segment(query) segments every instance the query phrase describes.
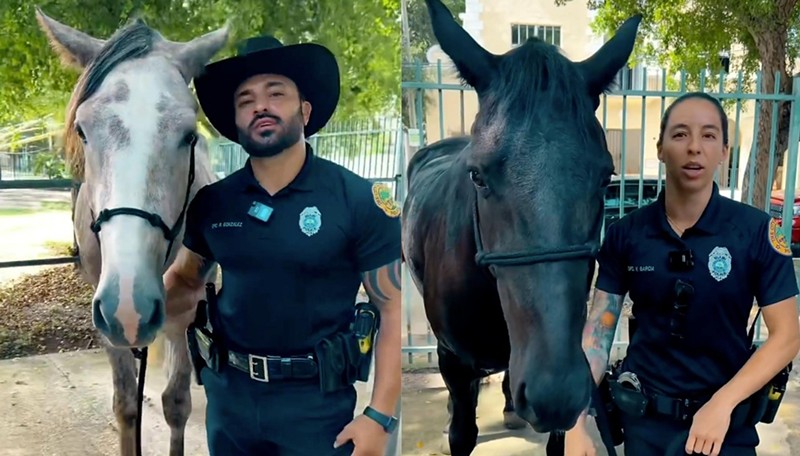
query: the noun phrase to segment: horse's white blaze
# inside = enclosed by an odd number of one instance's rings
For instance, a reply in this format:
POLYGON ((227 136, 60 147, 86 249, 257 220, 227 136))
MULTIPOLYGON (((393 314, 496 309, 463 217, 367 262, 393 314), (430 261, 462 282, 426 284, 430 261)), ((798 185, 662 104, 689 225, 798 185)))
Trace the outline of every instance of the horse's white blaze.
MULTIPOLYGON (((148 194, 154 193, 148 188, 151 162, 159 160, 154 156, 160 152, 160 139, 158 135, 158 121, 160 116, 156 107, 161 92, 156 89, 165 83, 156 73, 143 71, 130 78, 123 78, 124 73, 120 76, 107 78, 102 86, 112 88, 120 81, 124 81, 129 89, 129 97, 125 102, 108 105, 109 112, 120 119, 128 133, 129 142, 118 145, 115 140, 108 144, 106 151, 109 180, 106 184, 106 194, 98 193, 99 206, 103 208, 137 208, 165 216, 164 208, 153 206, 153 201, 147 201, 148 194)), ((155 237, 163 239, 163 232, 142 218, 130 215, 117 215, 104 224, 101 231, 104 247, 113 247, 113 251, 109 248, 103 248, 102 256, 104 272, 109 265, 120 275, 135 275, 137 268, 152 268, 152 250, 150 246, 155 237)))
POLYGON ((137 340, 139 323, 141 319, 141 315, 136 310, 134 304, 134 280, 135 276, 127 275, 119 275, 119 305, 114 316, 122 325, 124 334, 129 343, 135 344, 137 340))
MULTIPOLYGON (((128 88, 127 100, 113 102, 102 107, 95 115, 103 115, 117 122, 117 128, 103 135, 106 144, 97 144, 103 154, 106 180, 94 195, 96 210, 116 208, 135 208, 160 215, 169 226, 172 222, 174 209, 162 191, 153 189, 153 166, 159 163, 168 167, 172 161, 159 155, 172 152, 163 150, 164 132, 159 132, 159 122, 162 116, 157 107, 163 94, 168 92, 172 82, 162 74, 142 68, 165 61, 150 58, 144 61, 122 64, 120 68, 133 64, 116 75, 110 75, 104 82, 98 95, 112 91, 123 81, 128 88)), ((118 281, 117 307, 114 317, 123 330, 125 339, 132 344, 137 342, 140 323, 152 317, 152 302, 145 301, 159 299, 157 292, 162 286, 160 275, 154 274, 162 264, 167 242, 161 229, 134 215, 119 214, 103 223, 100 231, 102 267, 98 290, 113 291, 106 285, 118 281)))

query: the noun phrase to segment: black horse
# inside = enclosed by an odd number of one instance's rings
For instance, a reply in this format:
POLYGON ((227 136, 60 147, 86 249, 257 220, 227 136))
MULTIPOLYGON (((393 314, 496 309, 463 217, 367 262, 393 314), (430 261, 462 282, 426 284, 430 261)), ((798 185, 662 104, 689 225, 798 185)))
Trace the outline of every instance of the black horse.
POLYGON ((469 455, 476 444, 478 430, 474 419, 480 377, 508 369, 515 412, 538 432, 562 436, 589 403, 593 386, 590 371, 581 344, 589 288, 599 243, 605 189, 614 170, 602 127, 594 115, 602 95, 631 55, 641 16, 627 20, 612 39, 588 60, 574 64, 555 47, 536 38, 502 55, 491 54, 475 42, 456 22, 440 0, 426 0, 434 32, 443 51, 452 59, 462 79, 476 90, 480 106, 469 137, 448 138, 423 148, 413 157, 407 169, 408 191, 403 210, 403 255, 415 283, 423 297, 428 320, 435 335, 440 370, 449 392, 449 443, 452 456, 469 455))

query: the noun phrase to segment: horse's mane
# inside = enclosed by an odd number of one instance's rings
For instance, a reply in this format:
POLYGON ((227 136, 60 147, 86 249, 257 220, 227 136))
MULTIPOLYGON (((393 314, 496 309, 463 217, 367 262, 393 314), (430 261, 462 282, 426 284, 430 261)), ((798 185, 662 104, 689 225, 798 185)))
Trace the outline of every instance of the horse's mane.
MULTIPOLYGON (((560 49, 536 37, 531 37, 522 45, 508 52, 499 59, 496 76, 492 78, 489 91, 491 95, 485 100, 488 105, 481 108, 488 111, 495 110, 495 105, 505 107, 511 115, 522 117, 531 116, 541 119, 551 118, 555 115, 561 118, 572 120, 580 125, 589 125, 594 111, 590 98, 584 89, 586 83, 576 65, 561 53, 560 49)), ((583 133, 585 128, 576 128, 583 133)))
POLYGON ((411 182, 417 169, 442 156, 449 155, 457 155, 469 144, 470 138, 462 135, 461 137, 455 137, 447 138, 428 145, 416 152, 409 161, 407 168, 407 182, 411 182))
POLYGON ((63 134, 65 157, 74 179, 83 181, 85 168, 83 144, 75 129, 75 119, 77 108, 85 101, 96 92, 109 73, 119 64, 128 60, 145 56, 152 51, 157 33, 140 19, 136 19, 116 32, 107 42, 101 51, 82 73, 77 82, 68 105, 66 115, 65 129, 63 134))

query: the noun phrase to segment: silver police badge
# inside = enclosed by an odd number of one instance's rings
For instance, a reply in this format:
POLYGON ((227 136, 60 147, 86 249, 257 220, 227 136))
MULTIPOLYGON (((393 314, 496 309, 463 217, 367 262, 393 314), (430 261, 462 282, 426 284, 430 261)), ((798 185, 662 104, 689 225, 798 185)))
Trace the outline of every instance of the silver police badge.
POLYGON ((309 237, 317 233, 321 226, 321 214, 317 207, 313 206, 314 207, 306 207, 301 213, 299 219, 299 224, 301 231, 309 237))
POLYGON ((731 270, 732 257, 727 248, 718 246, 713 249, 709 255, 709 259, 708 266, 710 274, 713 278, 719 282, 728 277, 731 270))

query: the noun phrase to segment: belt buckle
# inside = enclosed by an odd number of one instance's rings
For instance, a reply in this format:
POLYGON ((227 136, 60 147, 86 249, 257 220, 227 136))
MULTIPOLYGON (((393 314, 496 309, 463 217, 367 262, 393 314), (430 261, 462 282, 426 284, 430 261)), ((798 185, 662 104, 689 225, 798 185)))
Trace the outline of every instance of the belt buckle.
POLYGON ((248 357, 249 374, 251 379, 261 382, 269 383, 268 365, 267 361, 267 357, 249 354, 248 357), (260 365, 262 369, 260 374, 254 369, 260 365))

